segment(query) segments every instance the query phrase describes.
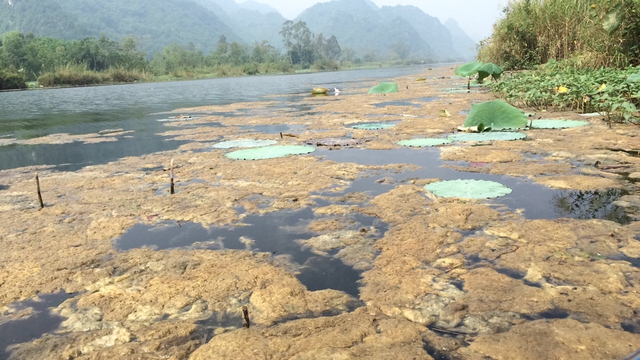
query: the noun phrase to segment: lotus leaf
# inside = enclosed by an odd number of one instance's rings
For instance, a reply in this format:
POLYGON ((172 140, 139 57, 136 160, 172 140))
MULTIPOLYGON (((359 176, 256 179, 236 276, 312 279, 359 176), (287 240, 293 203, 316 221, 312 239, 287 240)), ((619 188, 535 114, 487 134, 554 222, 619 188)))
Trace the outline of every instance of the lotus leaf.
POLYGON ((512 106, 501 100, 496 100, 477 104, 473 104, 470 112, 463 126, 468 127, 476 126, 483 124, 486 126, 490 126, 493 130, 512 129, 516 129, 521 128, 527 125, 527 119, 523 111, 512 106))
POLYGON ((402 146, 415 147, 429 147, 442 145, 454 142, 448 139, 434 138, 417 138, 419 139, 404 140, 397 143, 402 146))
POLYGON ((477 70, 478 74, 478 81, 482 81, 486 78, 490 76, 495 80, 499 79, 502 73, 503 73, 503 69, 497 65, 492 63, 488 63, 486 64, 485 64, 477 70))
POLYGON ((395 124, 389 123, 370 123, 368 124, 362 124, 352 125, 351 127, 355 129, 362 130, 377 130, 390 128, 395 126, 395 124))
POLYGON ((637 73, 633 74, 632 74, 627 77, 626 82, 629 83, 639 83, 640 81, 640 72, 637 73))
POLYGON ((554 129, 567 128, 580 127, 589 125, 589 122, 584 121, 570 120, 532 120, 532 128, 541 129, 554 129))
POLYGON ((242 148, 262 147, 265 146, 273 145, 277 143, 277 141, 271 140, 262 140, 240 139, 235 140, 227 141, 215 144, 211 147, 219 149, 242 148))
POLYGON ((426 80, 426 78, 424 77, 419 77, 414 80, 417 82, 427 81, 426 80))
POLYGON ((382 82, 369 90, 369 94, 393 93, 399 92, 398 91, 398 87, 397 83, 393 82, 382 82))
POLYGON ((299 146, 289 145, 279 146, 272 146, 248 149, 234 151, 226 154, 225 156, 231 159, 240 160, 255 160, 277 158, 292 155, 296 155, 307 154, 315 151, 315 148, 311 146, 299 146))
POLYGON ((492 141, 504 141, 521 140, 526 138, 526 135, 524 133, 512 132, 484 132, 482 133, 463 133, 452 135, 448 137, 450 140, 457 141, 471 141, 475 142, 492 141))
POLYGON ((479 69, 483 66, 483 62, 471 62, 463 65, 457 68, 455 72, 456 75, 465 77, 472 76, 477 73, 479 69))
POLYGON ((457 180, 434 182, 423 187, 438 197, 453 197, 471 199, 480 199, 495 198, 509 194, 513 191, 502 184, 493 181, 477 180, 457 180))
POLYGON ((315 95, 326 94, 329 90, 329 89, 321 87, 316 88, 312 89, 312 94, 315 95))

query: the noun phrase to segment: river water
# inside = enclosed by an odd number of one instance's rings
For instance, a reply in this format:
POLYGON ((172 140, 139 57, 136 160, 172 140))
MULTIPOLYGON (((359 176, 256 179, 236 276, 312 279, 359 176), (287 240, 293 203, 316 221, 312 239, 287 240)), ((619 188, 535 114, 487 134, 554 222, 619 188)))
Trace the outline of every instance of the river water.
POLYGON ((242 77, 173 82, 57 89, 0 93, 0 140, 12 138, 23 140, 59 133, 78 134, 87 134, 109 129, 133 130, 132 136, 122 137, 116 142, 92 144, 75 143, 51 145, 16 145, 0 146, 0 170, 33 165, 57 165, 58 170, 75 170, 88 165, 105 163, 127 156, 135 156, 177 148, 182 142, 167 140, 155 134, 172 129, 157 120, 169 116, 161 113, 180 108, 268 100, 276 100, 283 103, 302 99, 301 94, 308 94, 311 88, 319 86, 330 88, 337 87, 346 95, 365 80, 390 80, 394 77, 420 72, 433 65, 413 66, 288 75, 242 77))

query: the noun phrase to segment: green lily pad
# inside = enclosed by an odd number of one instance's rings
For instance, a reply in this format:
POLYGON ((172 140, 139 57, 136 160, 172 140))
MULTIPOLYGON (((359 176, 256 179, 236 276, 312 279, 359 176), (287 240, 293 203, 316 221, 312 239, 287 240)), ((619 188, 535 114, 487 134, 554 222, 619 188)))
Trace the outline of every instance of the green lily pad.
POLYGON ((240 160, 252 160, 269 159, 283 157, 291 155, 296 155, 307 154, 315 151, 315 147, 311 146, 279 145, 281 146, 272 146, 248 149, 234 151, 226 154, 225 156, 231 159, 240 160))
POLYGON ((242 148, 247 148, 260 147, 272 145, 277 144, 277 141, 271 140, 262 140, 240 139, 235 140, 227 141, 215 144, 211 147, 219 149, 242 148))
POLYGON ((473 104, 469 114, 463 126, 468 127, 476 126, 483 124, 490 127, 494 130, 515 129, 525 127, 528 123, 527 119, 522 110, 516 108, 501 100, 495 100, 477 104, 473 104))
POLYGON ((496 80, 500 78, 501 74, 503 73, 503 69, 497 65, 492 63, 489 63, 485 64, 477 70, 478 74, 478 81, 482 81, 486 78, 490 76, 494 79, 496 80))
POLYGON ((483 66, 483 62, 471 62, 463 65, 457 68, 455 72, 456 75, 465 77, 470 76, 471 76, 477 73, 479 69, 483 66))
POLYGON ((495 198, 509 194, 513 191, 502 184, 493 181, 477 180, 457 180, 434 182, 423 187, 438 197, 453 197, 471 199, 480 199, 495 198))
POLYGON ((352 125, 350 126, 354 129, 365 130, 378 130, 390 128, 396 126, 395 124, 387 123, 370 123, 366 124, 362 124, 352 125))
POLYGON ((640 81, 640 72, 637 72, 639 73, 629 75, 626 80, 626 83, 639 83, 640 81))
POLYGON ((521 140, 526 138, 526 134, 517 132, 485 132, 483 133, 461 133, 449 136, 448 139, 455 141, 471 141, 475 142, 492 141, 506 141, 521 140))
POLYGON ((398 91, 398 87, 397 83, 393 82, 382 82, 369 90, 369 94, 393 93, 397 93, 398 91))
POLYGON ((413 147, 430 147, 442 145, 452 143, 453 141, 448 139, 436 138, 417 138, 419 139, 404 140, 397 143, 402 146, 413 147))
POLYGON ((532 120, 532 128, 537 129, 558 129, 567 128, 580 127, 589 125, 589 122, 584 121, 570 120, 560 120, 547 119, 543 120, 532 120))

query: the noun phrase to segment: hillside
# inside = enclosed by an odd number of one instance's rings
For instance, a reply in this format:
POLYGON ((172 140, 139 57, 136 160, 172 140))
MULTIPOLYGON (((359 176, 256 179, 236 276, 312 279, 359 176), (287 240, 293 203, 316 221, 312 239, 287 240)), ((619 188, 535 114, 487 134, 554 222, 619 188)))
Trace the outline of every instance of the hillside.
POLYGON ((477 53, 476 46, 476 41, 470 38, 468 34, 463 30, 461 29, 456 21, 451 18, 445 21, 444 25, 449 31, 451 35, 453 46, 457 53, 465 59, 474 59, 477 53))
POLYGON ((235 3, 233 0, 193 0, 200 5, 211 11, 228 27, 241 37, 246 44, 260 43, 265 39, 272 45, 278 48, 283 48, 282 39, 279 34, 286 19, 274 9, 266 5, 251 1, 240 4, 235 3))
POLYGON ((319 3, 306 10, 297 17, 294 21, 304 21, 313 33, 322 33, 327 37, 334 35, 338 38, 340 45, 351 48, 360 54, 367 54, 373 51, 380 56, 399 55, 393 50, 403 46, 408 46, 410 51, 409 55, 430 56, 434 55, 430 45, 425 41, 408 21, 401 17, 387 18, 375 4, 367 0, 337 0, 325 3, 319 3))
POLYGON ((14 0, 10 1, 2 0, 0 4, 0 34, 14 29, 24 33, 31 32, 39 36, 47 36, 68 39, 79 39, 87 37, 98 37, 103 33, 110 38, 119 39, 132 35, 138 39, 143 50, 151 52, 160 51, 166 46, 174 42, 183 45, 192 44, 206 52, 215 48, 220 35, 225 35, 229 41, 242 41, 241 37, 234 32, 213 13, 188 0, 112 0, 108 1, 94 0, 14 0))

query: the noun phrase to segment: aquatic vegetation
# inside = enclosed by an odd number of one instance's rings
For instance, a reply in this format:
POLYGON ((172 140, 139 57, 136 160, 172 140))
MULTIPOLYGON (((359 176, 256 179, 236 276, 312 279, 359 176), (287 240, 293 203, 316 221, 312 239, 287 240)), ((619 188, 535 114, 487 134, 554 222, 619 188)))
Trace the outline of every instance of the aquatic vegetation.
POLYGON ((419 139, 403 140, 398 142, 398 146, 399 145, 410 147, 430 147, 442 145, 452 143, 453 141, 449 139, 435 138, 417 138, 419 139))
POLYGON ((526 138, 526 134, 517 132, 484 132, 480 133, 461 133, 452 135, 447 138, 454 141, 470 141, 474 142, 493 141, 506 141, 521 140, 526 138))
POLYGON ((423 187, 438 197, 453 197, 471 199, 484 199, 500 197, 512 193, 511 189, 499 183, 491 181, 465 179, 467 180, 457 180, 434 182, 423 187))
POLYGON ((527 126, 527 119, 523 111, 514 107, 501 100, 495 100, 478 104, 473 104, 469 114, 463 125, 465 127, 490 127, 494 130, 511 129, 517 129, 527 126))
POLYGON ((640 104, 640 82, 635 81, 638 72, 637 68, 620 69, 604 68, 593 70, 580 68, 569 62, 558 62, 552 61, 533 70, 515 74, 492 85, 493 91, 512 105, 530 107, 541 109, 552 107, 562 110, 573 110, 585 113, 599 113, 610 122, 617 121, 628 121, 640 117, 637 108, 640 104))
POLYGON ((542 120, 533 120, 530 124, 532 129, 558 129, 567 128, 580 127, 589 125, 589 122, 584 121, 570 120, 540 119, 542 120))
POLYGON ((503 73, 503 69, 499 66, 495 64, 491 63, 486 63, 488 64, 485 64, 477 70, 478 74, 478 82, 481 82, 486 78, 490 76, 495 80, 498 80, 502 74, 503 73))
POLYGON ((371 94, 391 93, 395 93, 398 92, 398 87, 397 83, 393 82, 383 82, 371 88, 368 93, 371 94))
POLYGON ((315 151, 315 147, 311 146, 280 145, 279 145, 272 146, 239 150, 225 154, 226 157, 237 160, 257 160, 277 158, 292 155, 298 155, 307 154, 315 151))
POLYGON ((478 70, 483 66, 483 62, 469 62, 457 68, 455 72, 456 75, 464 77, 468 77, 468 81, 467 88, 470 89, 470 85, 471 79, 472 76, 478 74, 478 70))

